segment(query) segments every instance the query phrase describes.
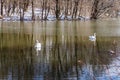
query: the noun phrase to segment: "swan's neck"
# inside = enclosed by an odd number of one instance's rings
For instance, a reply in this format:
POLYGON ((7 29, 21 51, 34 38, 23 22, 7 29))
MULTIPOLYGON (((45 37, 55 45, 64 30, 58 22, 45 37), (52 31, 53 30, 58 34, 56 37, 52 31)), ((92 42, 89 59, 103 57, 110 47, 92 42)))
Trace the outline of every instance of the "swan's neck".
POLYGON ((37 41, 36 39, 36 43, 39 43, 38 39, 37 41))
POLYGON ((96 33, 94 33, 94 37, 96 37, 96 33))

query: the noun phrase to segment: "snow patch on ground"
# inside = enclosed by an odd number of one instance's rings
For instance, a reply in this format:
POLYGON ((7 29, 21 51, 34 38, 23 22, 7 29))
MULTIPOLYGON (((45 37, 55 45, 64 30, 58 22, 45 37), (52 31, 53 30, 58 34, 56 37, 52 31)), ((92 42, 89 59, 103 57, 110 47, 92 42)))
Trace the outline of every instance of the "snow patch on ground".
MULTIPOLYGON (((6 16, 3 16, 1 19, 1 20, 6 21, 20 21, 20 14, 14 13, 12 13, 10 17, 6 16)), ((32 19, 32 9, 30 6, 27 11, 24 12, 24 21, 31 21, 32 19)), ((34 8, 34 10, 35 20, 39 20, 43 18, 41 18, 42 13, 42 9, 34 8)), ((52 21, 56 20, 56 16, 55 15, 51 13, 52 14, 49 13, 47 17, 47 20, 52 21)), ((79 20, 88 20, 89 18, 90 17, 86 17, 78 16, 74 19, 79 20)), ((64 20, 65 19, 65 15, 62 15, 60 18, 60 20, 64 20)), ((67 20, 72 20, 72 16, 67 16, 67 20)), ((43 13, 43 16, 45 16, 44 13, 45 15, 45 10, 43 13)))

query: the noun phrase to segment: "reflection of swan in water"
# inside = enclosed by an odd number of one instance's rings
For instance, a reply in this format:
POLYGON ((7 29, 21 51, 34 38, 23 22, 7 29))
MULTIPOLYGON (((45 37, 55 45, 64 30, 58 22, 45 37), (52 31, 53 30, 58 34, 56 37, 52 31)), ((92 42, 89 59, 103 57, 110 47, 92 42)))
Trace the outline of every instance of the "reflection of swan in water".
POLYGON ((37 56, 38 55, 38 51, 42 50, 41 49, 41 44, 37 39, 35 45, 36 46, 34 46, 37 52, 37 56))
POLYGON ((93 34, 95 35, 89 36, 89 40, 92 41, 96 41, 96 33, 93 34))

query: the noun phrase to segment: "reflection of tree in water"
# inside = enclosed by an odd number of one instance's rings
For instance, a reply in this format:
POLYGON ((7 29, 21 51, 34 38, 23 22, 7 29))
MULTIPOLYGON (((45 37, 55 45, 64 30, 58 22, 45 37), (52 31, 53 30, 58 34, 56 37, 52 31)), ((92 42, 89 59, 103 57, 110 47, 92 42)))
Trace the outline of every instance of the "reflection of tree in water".
MULTIPOLYGON (((72 37, 73 40, 69 39, 71 36, 67 34, 70 34, 66 32, 67 36, 66 35, 65 40, 64 42, 60 42, 60 38, 61 36, 57 30, 56 30, 57 31, 56 33, 57 35, 55 39, 56 41, 53 46, 53 48, 51 54, 54 54, 51 57, 52 61, 53 61, 52 65, 53 67, 50 72, 54 72, 52 74, 54 75, 53 78, 58 77, 68 77, 68 78, 73 75, 78 75, 78 80, 80 77, 80 75, 85 75, 84 71, 85 72, 87 70, 86 74, 87 73, 88 73, 90 77, 89 78, 92 76, 92 79, 101 74, 107 68, 111 61, 112 57, 108 52, 109 48, 110 48, 114 45, 111 45, 112 41, 111 40, 105 41, 103 37, 102 39, 98 37, 96 44, 96 46, 89 41, 88 42, 88 38, 84 37, 79 37, 79 35, 76 35, 72 36, 72 37), (92 73, 91 71, 92 69, 92 73), (83 41, 84 40, 86 41, 83 41), (65 44, 62 44, 63 43, 65 44)), ((57 28, 59 29, 58 25, 57 28)), ((75 31, 76 32, 76 28, 75 31)), ((76 34, 78 33, 74 33, 76 34)), ((50 75, 49 77, 51 77, 50 75)), ((86 76, 87 78, 87 75, 86 76)))
MULTIPOLYGON (((1 33, 0 36, 0 42, 1 46, 0 51, 0 61, 1 65, 0 70, 1 70, 0 75, 2 75, 2 78, 7 78, 9 73, 13 79, 17 79, 15 78, 22 79, 29 79, 29 80, 33 78, 44 79, 59 80, 64 78, 65 79, 73 79, 71 78, 80 79, 95 79, 97 75, 98 76, 102 75, 104 72, 104 70, 108 69, 109 65, 114 57, 117 57, 113 55, 110 55, 108 51, 109 49, 116 50, 117 46, 112 43, 115 38, 111 39, 102 37, 97 37, 96 47, 93 43, 88 40, 88 36, 79 36, 78 33, 76 25, 78 24, 74 23, 72 28, 71 29, 73 35, 70 34, 67 29, 71 27, 65 28, 64 29, 64 33, 63 35, 60 31, 61 28, 59 22, 56 22, 54 31, 53 32, 54 35, 50 36, 46 36, 47 30, 43 33, 41 38, 43 39, 43 47, 40 54, 37 57, 32 47, 33 45, 33 35, 23 34, 21 33, 25 31, 22 31, 16 35, 16 33, 6 34, 1 33)), ((65 26, 69 26, 67 24, 67 22, 65 26)))
MULTIPOLYGON (((1 45, 0 55, 1 69, 0 67, 1 72, 0 73, 2 76, 3 77, 0 77, 2 79, 7 79, 8 76, 8 79, 18 79, 27 78, 29 77, 25 75, 29 74, 27 75, 32 75, 32 72, 34 72, 30 70, 33 70, 29 68, 33 67, 31 65, 31 61, 26 58, 30 58, 29 52, 30 54, 31 50, 31 47, 25 46, 25 45, 23 46, 19 45, 21 46, 15 45, 17 46, 11 45, 12 47, 7 46, 9 45, 3 45, 2 47, 1 45), (25 76, 22 76, 23 75, 25 76)), ((12 42, 12 41, 11 39, 9 42, 8 40, 8 44, 12 42)), ((11 38, 9 39, 13 38, 12 35, 15 35, 13 34, 12 33, 11 38)), ((7 39, 6 41, 3 37, 3 40, 7 42, 7 39)), ((20 43, 15 43, 18 44, 20 43)), ((31 77, 33 76, 28 76, 31 77)))

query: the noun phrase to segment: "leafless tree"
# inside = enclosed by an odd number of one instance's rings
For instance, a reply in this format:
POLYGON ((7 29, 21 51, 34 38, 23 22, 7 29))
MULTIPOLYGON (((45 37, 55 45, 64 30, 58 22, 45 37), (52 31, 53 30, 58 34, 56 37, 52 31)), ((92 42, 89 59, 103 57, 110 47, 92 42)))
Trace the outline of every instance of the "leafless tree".
POLYGON ((104 13, 104 12, 114 6, 113 5, 114 0, 93 0, 92 9, 91 13, 91 17, 90 18, 92 19, 96 19, 104 13))
POLYGON ((116 15, 117 17, 120 10, 119 5, 118 7, 119 0, 1 0, 0 3, 0 13, 3 17, 3 15, 11 16, 11 14, 16 13, 20 13, 17 15, 20 15, 20 20, 24 20, 24 15, 25 13, 28 9, 32 11, 31 15, 31 19, 34 20, 36 19, 36 15, 39 16, 41 15, 41 20, 47 20, 47 18, 50 12, 50 15, 55 15, 56 17, 56 19, 61 19, 61 18, 63 16, 65 17, 63 18, 62 19, 66 19, 70 17, 73 19, 77 19, 80 16, 85 18, 86 17, 90 17, 90 19, 97 19, 102 16, 106 15, 106 13, 108 13, 107 16, 109 13, 109 16, 114 16, 116 15), (35 11, 36 9, 34 8, 39 8, 40 10, 40 14, 36 14, 35 11))
POLYGON ((60 1, 61 0, 55 0, 56 8, 55 6, 55 11, 56 19, 59 19, 60 11, 60 3, 59 5, 60 1))
POLYGON ((3 15, 3 8, 4 0, 1 0, 1 15, 3 15))
POLYGON ((31 1, 32 9, 32 20, 35 20, 34 11, 34 4, 33 0, 31 1))
POLYGON ((79 0, 75 0, 74 2, 74 6, 72 16, 72 18, 76 18, 78 9, 79 0))
POLYGON ((42 5, 41 3, 42 8, 42 12, 41 16, 42 18, 40 19, 44 20, 47 20, 47 17, 50 11, 50 0, 45 0, 41 1, 42 5))

